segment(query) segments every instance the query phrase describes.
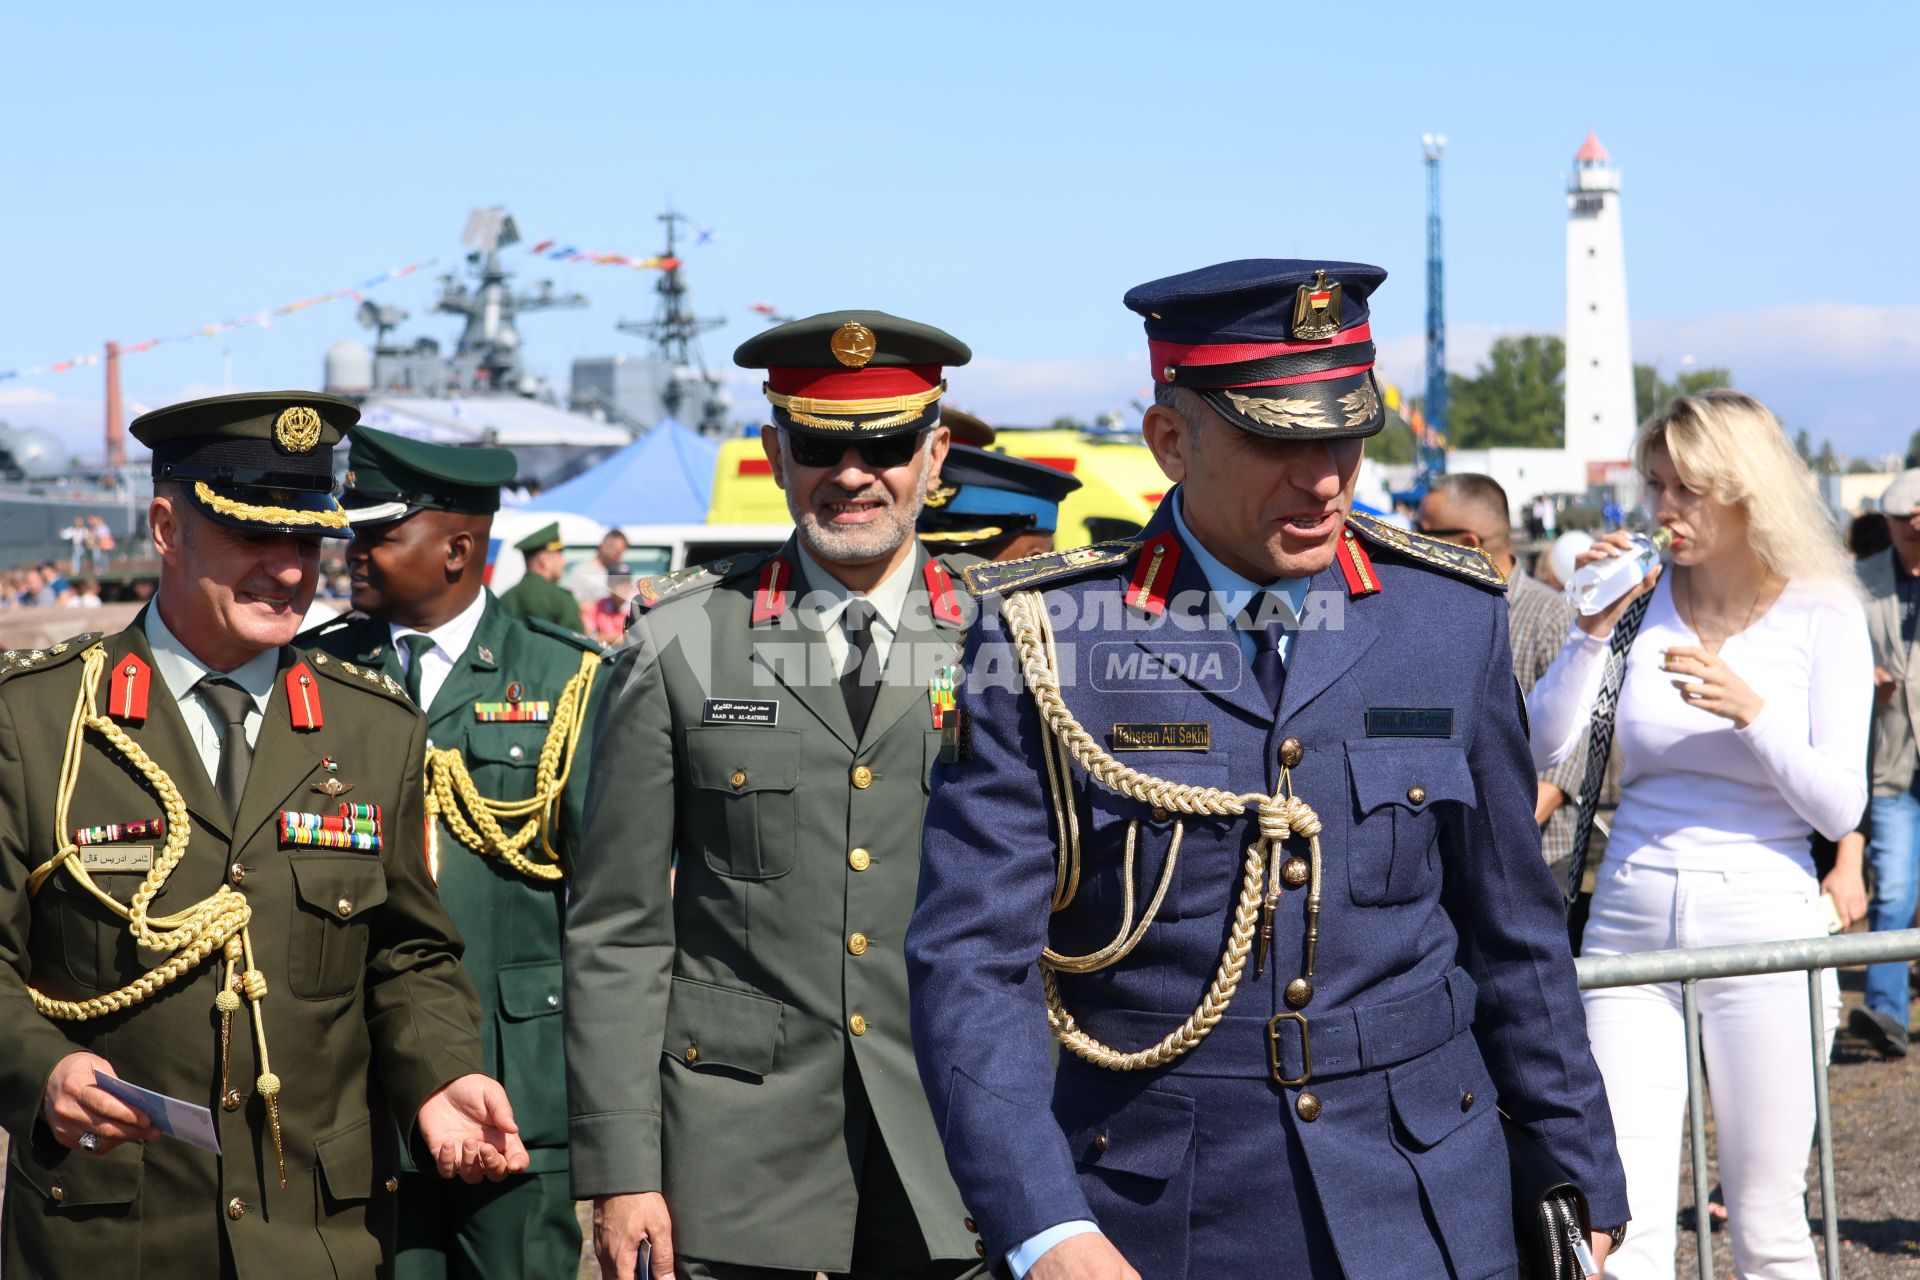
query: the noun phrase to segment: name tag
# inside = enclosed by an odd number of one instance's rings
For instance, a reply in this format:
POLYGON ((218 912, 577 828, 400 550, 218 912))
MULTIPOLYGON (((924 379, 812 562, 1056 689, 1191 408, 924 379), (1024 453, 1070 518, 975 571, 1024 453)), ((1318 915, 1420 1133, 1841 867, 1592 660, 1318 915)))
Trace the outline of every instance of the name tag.
POLYGON ((779 700, 719 699, 705 699, 703 705, 702 725, 739 724, 769 726, 777 725, 779 700))
POLYGON ((1449 737, 1453 735, 1454 713, 1452 708, 1369 708, 1366 713, 1366 732, 1368 737, 1449 737))
POLYGON ((1110 734, 1109 749, 1116 752, 1125 751, 1170 750, 1204 752, 1210 750, 1210 724, 1203 722, 1183 722, 1179 723, 1115 723, 1110 734))
POLYGON ((154 847, 150 845, 105 844, 81 846, 78 851, 81 864, 86 871, 107 873, 116 872, 147 873, 152 867, 154 847))

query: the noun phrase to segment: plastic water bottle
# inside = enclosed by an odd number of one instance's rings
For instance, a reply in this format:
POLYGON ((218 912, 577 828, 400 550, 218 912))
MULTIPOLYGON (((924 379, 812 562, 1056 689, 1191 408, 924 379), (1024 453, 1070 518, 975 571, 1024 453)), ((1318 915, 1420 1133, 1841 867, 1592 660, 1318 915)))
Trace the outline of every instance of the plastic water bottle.
POLYGON ((1581 616, 1591 616, 1603 612, 1639 584, 1670 546, 1673 536, 1670 529, 1661 526, 1651 534, 1632 533, 1629 546, 1613 557, 1596 561, 1576 570, 1565 590, 1581 616))

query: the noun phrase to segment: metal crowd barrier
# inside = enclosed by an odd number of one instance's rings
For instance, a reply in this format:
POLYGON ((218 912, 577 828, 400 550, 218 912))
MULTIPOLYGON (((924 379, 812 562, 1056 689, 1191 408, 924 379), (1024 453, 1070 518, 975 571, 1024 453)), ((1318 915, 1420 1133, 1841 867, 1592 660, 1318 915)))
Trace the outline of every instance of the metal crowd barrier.
POLYGON ((1834 1170, 1825 1028, 1821 976, 1826 969, 1920 959, 1920 928, 1802 940, 1578 958, 1576 968, 1582 990, 1681 982, 1689 1076, 1688 1122, 1696 1218, 1699 1280, 1714 1280, 1708 1203, 1709 1187, 1705 1116, 1705 1085, 1696 987, 1701 980, 1806 970, 1808 976, 1809 1014, 1827 1280, 1842 1280, 1834 1170))

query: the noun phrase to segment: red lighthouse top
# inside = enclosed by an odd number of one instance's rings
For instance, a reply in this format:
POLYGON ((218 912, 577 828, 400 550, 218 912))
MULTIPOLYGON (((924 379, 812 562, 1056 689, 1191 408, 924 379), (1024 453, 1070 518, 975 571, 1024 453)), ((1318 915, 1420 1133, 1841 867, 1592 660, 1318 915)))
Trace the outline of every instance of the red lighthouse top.
POLYGON ((1583 165, 1592 164, 1610 164, 1610 155, 1591 128, 1576 155, 1576 162, 1583 165))

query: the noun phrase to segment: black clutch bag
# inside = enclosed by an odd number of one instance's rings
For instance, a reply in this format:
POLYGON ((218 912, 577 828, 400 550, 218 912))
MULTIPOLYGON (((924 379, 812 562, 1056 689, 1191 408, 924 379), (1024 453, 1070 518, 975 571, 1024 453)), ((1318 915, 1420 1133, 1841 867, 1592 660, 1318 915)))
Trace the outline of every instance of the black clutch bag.
POLYGON ((1594 1270, 1588 1239, 1589 1209, 1585 1196, 1553 1158, 1518 1125, 1503 1114, 1501 1119, 1510 1159, 1515 1236, 1521 1280, 1585 1280, 1594 1270))

